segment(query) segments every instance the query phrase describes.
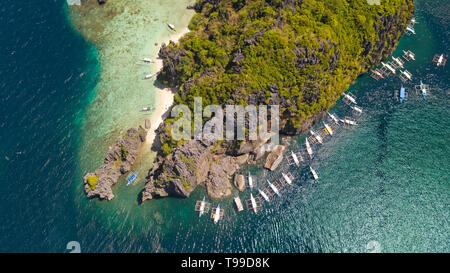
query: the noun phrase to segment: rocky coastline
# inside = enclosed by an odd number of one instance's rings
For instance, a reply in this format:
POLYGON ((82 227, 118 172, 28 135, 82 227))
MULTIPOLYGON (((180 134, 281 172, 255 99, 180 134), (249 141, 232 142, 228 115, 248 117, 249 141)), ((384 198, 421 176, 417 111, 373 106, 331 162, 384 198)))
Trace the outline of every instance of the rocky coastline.
POLYGON ((83 178, 85 191, 88 197, 91 198, 97 197, 100 199, 111 200, 115 197, 112 191, 112 186, 116 184, 121 176, 129 172, 132 166, 135 162, 138 155, 139 149, 145 141, 146 135, 147 133, 145 129, 140 126, 137 128, 131 128, 121 137, 115 143, 109 150, 105 156, 103 165, 92 173, 87 173, 83 178))

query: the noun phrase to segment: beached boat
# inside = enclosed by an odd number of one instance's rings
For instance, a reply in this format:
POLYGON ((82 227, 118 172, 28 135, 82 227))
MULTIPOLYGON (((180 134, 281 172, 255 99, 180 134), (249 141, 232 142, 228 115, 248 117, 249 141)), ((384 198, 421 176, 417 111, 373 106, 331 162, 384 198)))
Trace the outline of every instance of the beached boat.
POLYGON ((175 31, 176 30, 174 25, 169 23, 167 24, 170 29, 175 31))
POLYGON ((128 186, 134 182, 137 177, 137 176, 139 173, 140 172, 136 172, 132 174, 128 179, 127 186, 128 186))
POLYGON ((152 78, 157 74, 155 73, 151 74, 149 74, 144 77, 144 79, 151 79, 152 78))
POLYGON ((141 61, 148 63, 153 63, 154 61, 150 58, 142 58, 141 61))
POLYGON ((276 187, 276 186, 272 184, 268 179, 267 181, 268 183, 273 192, 279 196, 281 196, 280 192, 279 191, 276 187))
POLYGON ((269 198, 265 192, 260 189, 258 189, 259 192, 262 197, 268 202, 270 202, 269 198))
POLYGON ((205 197, 203 197, 203 199, 200 205, 199 217, 201 217, 204 213, 206 204, 205 197))
POLYGON ((254 212, 257 213, 257 206, 256 201, 252 194, 251 193, 250 198, 252 207, 254 212))

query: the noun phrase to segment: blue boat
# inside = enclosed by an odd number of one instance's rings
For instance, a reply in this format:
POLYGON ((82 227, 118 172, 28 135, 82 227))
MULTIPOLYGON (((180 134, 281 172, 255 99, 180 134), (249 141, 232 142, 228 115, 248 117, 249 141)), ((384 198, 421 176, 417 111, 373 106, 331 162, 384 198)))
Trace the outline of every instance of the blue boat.
POLYGON ((406 94, 405 93, 405 89, 402 85, 401 87, 399 97, 400 104, 401 102, 402 104, 405 99, 406 94))
POLYGON ((139 172, 135 172, 137 173, 133 173, 128 179, 128 181, 127 186, 133 183, 135 179, 136 179, 139 172))

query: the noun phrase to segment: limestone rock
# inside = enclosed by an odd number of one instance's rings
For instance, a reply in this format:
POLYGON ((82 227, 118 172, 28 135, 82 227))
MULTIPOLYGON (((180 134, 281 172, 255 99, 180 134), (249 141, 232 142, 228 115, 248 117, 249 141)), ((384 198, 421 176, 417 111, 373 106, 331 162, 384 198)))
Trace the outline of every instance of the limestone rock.
POLYGON ((235 175, 234 180, 234 184, 239 191, 243 192, 245 189, 245 180, 244 175, 240 174, 236 174, 238 175, 235 175))
POLYGON ((269 154, 266 160, 264 167, 272 171, 274 171, 278 166, 281 162, 283 158, 283 153, 285 149, 285 146, 279 145, 277 145, 273 151, 269 154))

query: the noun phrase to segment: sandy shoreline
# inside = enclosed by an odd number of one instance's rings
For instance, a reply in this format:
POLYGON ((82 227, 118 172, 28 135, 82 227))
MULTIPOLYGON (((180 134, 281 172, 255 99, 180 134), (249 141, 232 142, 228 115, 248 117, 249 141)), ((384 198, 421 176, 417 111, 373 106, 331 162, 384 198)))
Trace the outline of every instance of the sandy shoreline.
MULTIPOLYGON (((171 106, 174 100, 174 95, 170 89, 166 88, 162 89, 158 88, 157 93, 155 96, 156 104, 155 109, 152 114, 150 119, 151 127, 148 131, 145 146, 151 146, 156 136, 156 130, 163 121, 163 116, 171 106)), ((171 41, 176 42, 183 36, 189 32, 189 29, 186 27, 173 35, 164 43, 168 44, 170 40, 171 41)), ((154 65, 154 69, 159 72, 163 67, 163 63, 162 59, 156 58, 154 65)))

